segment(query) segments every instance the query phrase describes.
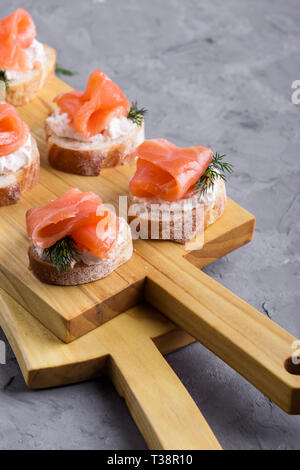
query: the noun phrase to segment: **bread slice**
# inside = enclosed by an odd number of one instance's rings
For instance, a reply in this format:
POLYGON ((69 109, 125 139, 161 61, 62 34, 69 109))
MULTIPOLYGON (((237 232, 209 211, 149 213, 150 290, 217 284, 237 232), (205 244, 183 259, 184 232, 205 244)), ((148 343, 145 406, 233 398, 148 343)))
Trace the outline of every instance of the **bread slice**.
POLYGON ((127 223, 122 224, 123 229, 120 232, 119 237, 121 236, 113 249, 112 256, 108 259, 104 259, 96 264, 89 265, 85 264, 81 261, 76 264, 66 272, 60 273, 52 263, 42 258, 32 244, 28 253, 29 256, 30 268, 35 276, 41 281, 48 284, 67 286, 71 286, 83 284, 95 281, 103 278, 107 276, 131 258, 133 251, 132 240, 130 228, 127 223))
POLYGON ((56 51, 52 48, 50 46, 44 45, 46 60, 43 69, 36 69, 24 75, 23 79, 10 80, 8 88, 6 90, 6 101, 15 106, 20 106, 24 105, 33 99, 42 88, 47 84, 54 74, 56 61, 56 51))
POLYGON ((31 135, 32 155, 32 161, 31 165, 26 168, 22 168, 16 172, 11 172, 5 175, 0 175, 0 207, 17 203, 19 201, 21 193, 22 193, 32 188, 37 182, 39 176, 40 162, 39 152, 37 146, 35 139, 31 135))
POLYGON ((130 160, 132 152, 144 141, 144 126, 138 126, 130 134, 111 141, 99 144, 100 143, 81 142, 77 140, 70 139, 57 136, 46 122, 45 127, 48 144, 48 158, 51 166, 61 171, 86 176, 98 176, 103 168, 110 168, 128 163, 130 160))
POLYGON ((208 226, 214 223, 224 212, 226 205, 226 190, 224 181, 220 179, 216 183, 214 200, 205 204, 200 198, 192 203, 192 199, 187 199, 186 202, 191 202, 191 206, 187 208, 180 206, 180 210, 170 210, 169 224, 163 223, 163 206, 173 208, 166 203, 159 204, 149 200, 149 202, 143 202, 144 200, 130 196, 128 209, 129 221, 134 221, 134 227, 140 238, 148 239, 169 240, 182 244, 186 244, 191 241, 196 237, 200 240, 208 226), (157 214, 150 211, 151 204, 157 204, 157 214))

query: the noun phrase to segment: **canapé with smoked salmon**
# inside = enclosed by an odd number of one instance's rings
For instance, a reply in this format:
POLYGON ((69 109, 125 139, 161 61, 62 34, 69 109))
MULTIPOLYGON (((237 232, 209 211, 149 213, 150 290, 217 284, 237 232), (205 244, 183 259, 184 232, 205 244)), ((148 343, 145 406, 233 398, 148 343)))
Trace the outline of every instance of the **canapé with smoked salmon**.
POLYGON ((62 171, 87 176, 100 175, 101 169, 127 163, 129 158, 137 147, 144 139, 144 109, 138 109, 136 103, 130 104, 122 90, 100 70, 96 70, 89 77, 85 92, 75 91, 58 95, 54 100, 58 107, 54 113, 50 115, 46 121, 46 132, 48 143, 48 153, 49 163, 55 168, 62 171))
POLYGON ((22 193, 32 188, 38 180, 40 164, 39 153, 36 143, 26 123, 22 121, 16 109, 11 105, 7 103, 0 103, 0 207, 17 203, 22 193))
POLYGON ((19 8, 15 12, 0 20, 0 80, 4 81, 6 86, 6 101, 16 106, 20 106, 25 104, 34 98, 38 92, 49 80, 53 76, 56 62, 56 53, 54 49, 48 46, 43 44, 36 39, 36 29, 32 17, 23 9, 19 8))
POLYGON ((181 148, 163 139, 145 140, 134 153, 137 158, 137 169, 129 184, 130 193, 128 214, 132 227, 141 238, 160 239, 172 240, 183 244, 204 233, 207 226, 215 222, 223 213, 226 205, 225 174, 232 172, 232 166, 223 160, 225 155, 213 154, 211 149, 201 146, 194 146, 186 148, 181 148))
POLYGON ((30 209, 26 215, 27 231, 32 243, 29 252, 30 266, 34 275, 42 282, 59 285, 76 285, 95 281, 107 276, 118 267, 130 259, 133 250, 132 245, 131 231, 126 221, 122 218, 117 217, 115 213, 104 205, 101 199, 92 192, 82 192, 76 188, 70 188, 64 195, 42 207, 30 209))

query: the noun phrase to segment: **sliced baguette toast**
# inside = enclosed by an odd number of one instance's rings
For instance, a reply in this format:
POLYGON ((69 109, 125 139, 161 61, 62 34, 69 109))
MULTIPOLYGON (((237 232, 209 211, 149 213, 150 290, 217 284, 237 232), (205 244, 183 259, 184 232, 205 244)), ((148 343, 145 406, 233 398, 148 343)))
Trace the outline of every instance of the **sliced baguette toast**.
POLYGON ((150 208, 151 202, 139 205, 135 197, 130 196, 128 212, 129 216, 129 221, 135 221, 134 225, 141 238, 147 239, 151 239, 151 233, 155 232, 155 239, 160 240, 170 240, 182 244, 188 243, 196 237, 200 239, 207 227, 215 222, 224 212, 226 205, 226 190, 224 181, 221 179, 217 182, 216 193, 214 201, 207 205, 200 203, 193 207, 183 210, 174 212, 170 211, 170 224, 167 231, 162 219, 162 210, 159 210, 157 215, 150 212, 150 208), (197 217, 197 211, 200 207, 201 218, 197 217), (187 225, 184 221, 188 221, 187 225), (175 229, 179 226, 179 230, 175 229))
POLYGON ((44 45, 46 56, 46 61, 42 69, 36 69, 24 75, 23 79, 14 80, 10 80, 9 85, 6 90, 6 101, 15 106, 20 106, 24 105, 33 99, 42 88, 47 84, 54 74, 56 61, 56 51, 52 48, 50 46, 44 45))
POLYGON ((108 260, 104 259, 100 263, 89 265, 85 264, 81 261, 76 263, 74 267, 70 268, 66 272, 60 273, 52 263, 41 258, 31 244, 28 254, 29 256, 30 268, 35 276, 41 281, 48 284, 67 286, 71 286, 83 284, 95 281, 103 278, 107 276, 120 266, 126 262, 131 258, 133 251, 131 232, 128 224, 124 224, 124 231, 122 241, 115 247, 112 255, 108 260))
POLYGON ((98 176, 103 168, 109 168, 128 163, 131 154, 144 139, 144 126, 137 127, 129 136, 121 137, 112 141, 101 144, 97 143, 82 142, 75 140, 60 137, 55 134, 46 122, 45 127, 48 144, 48 157, 50 165, 56 169, 66 172, 86 176, 98 176))
POLYGON ((37 182, 39 176, 40 162, 39 152, 37 146, 35 139, 31 135, 32 151, 32 161, 31 165, 26 168, 22 168, 16 172, 11 172, 5 175, 0 175, 0 207, 17 203, 19 201, 21 193, 22 193, 32 188, 37 182))

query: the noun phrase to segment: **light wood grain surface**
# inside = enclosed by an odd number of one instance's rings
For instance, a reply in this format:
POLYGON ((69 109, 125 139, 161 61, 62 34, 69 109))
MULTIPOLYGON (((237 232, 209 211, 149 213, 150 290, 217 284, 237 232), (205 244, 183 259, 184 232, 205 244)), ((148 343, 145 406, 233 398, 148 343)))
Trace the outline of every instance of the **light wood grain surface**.
POLYGON ((0 288, 0 322, 14 350, 27 384, 33 388, 42 388, 87 380, 101 374, 106 374, 111 379, 120 395, 124 398, 129 409, 150 449, 221 449, 219 443, 196 405, 178 378, 164 359, 154 343, 164 352, 169 352, 190 343, 193 339, 175 326, 151 307, 141 304, 122 314, 116 318, 69 344, 65 344, 60 340, 0 288))

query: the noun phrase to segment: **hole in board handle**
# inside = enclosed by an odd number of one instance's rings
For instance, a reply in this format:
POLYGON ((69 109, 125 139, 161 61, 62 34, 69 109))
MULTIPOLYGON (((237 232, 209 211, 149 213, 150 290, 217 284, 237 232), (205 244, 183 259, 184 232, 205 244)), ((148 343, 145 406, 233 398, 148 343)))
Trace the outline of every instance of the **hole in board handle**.
POLYGON ((291 357, 285 360, 287 361, 284 362, 284 366, 288 373, 295 375, 299 375, 300 377, 300 364, 295 364, 292 362, 292 358, 291 357))

